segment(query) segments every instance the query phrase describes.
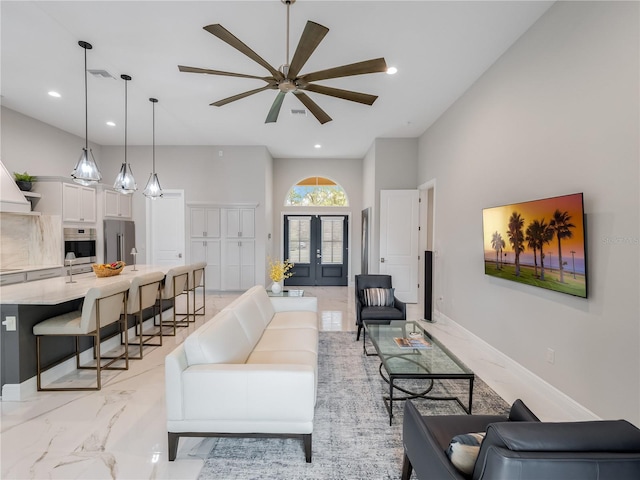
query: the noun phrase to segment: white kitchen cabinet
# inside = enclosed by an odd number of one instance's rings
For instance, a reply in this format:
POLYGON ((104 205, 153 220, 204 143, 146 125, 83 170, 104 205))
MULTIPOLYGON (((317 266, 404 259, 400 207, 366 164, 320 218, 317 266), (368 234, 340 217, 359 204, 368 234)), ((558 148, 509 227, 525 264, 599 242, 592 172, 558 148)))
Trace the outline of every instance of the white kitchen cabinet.
POLYGON ((192 239, 190 252, 191 258, 190 262, 194 263, 203 261, 207 263, 205 270, 205 286, 206 290, 221 290, 221 244, 219 239, 192 239))
POLYGON ((110 190, 104 190, 104 217, 131 218, 132 212, 132 196, 123 194, 110 190))
POLYGON ((96 223, 96 191, 92 188, 70 183, 62 183, 62 210, 63 222, 75 222, 96 223))
POLYGON ((16 273, 6 274, 0 275, 0 285, 5 286, 3 285, 8 285, 18 283, 23 283, 25 280, 25 272, 20 272, 16 273))
POLYGON ((224 260, 222 270, 222 290, 245 290, 251 287, 255 284, 255 241, 250 239, 235 239, 224 241, 224 260))
POLYGON ((225 208, 223 211, 226 222, 226 238, 255 238, 255 208, 225 208))
POLYGON ((190 229, 191 237, 214 238, 219 238, 221 233, 220 216, 220 208, 216 207, 190 207, 190 229))
POLYGON ((248 289, 255 284, 255 206, 201 204, 189 205, 188 215, 190 236, 189 243, 190 248, 189 263, 204 261, 208 263, 205 272, 206 290, 236 291, 248 289))
POLYGON ((44 279, 49 278, 59 277, 63 271, 61 267, 53 267, 55 268, 50 268, 30 271, 26 272, 26 280, 27 282, 36 280, 40 280, 44 279))

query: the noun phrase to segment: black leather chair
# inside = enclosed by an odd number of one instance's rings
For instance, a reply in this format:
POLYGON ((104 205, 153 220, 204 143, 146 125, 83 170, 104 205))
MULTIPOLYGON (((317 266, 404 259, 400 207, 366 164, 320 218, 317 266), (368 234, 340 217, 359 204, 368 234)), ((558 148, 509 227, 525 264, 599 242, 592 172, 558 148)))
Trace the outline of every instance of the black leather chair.
POLYGON ((369 288, 383 288, 387 289, 392 288, 392 280, 391 275, 375 274, 369 275, 355 275, 355 282, 356 323, 358 327, 356 340, 359 340, 364 320, 382 323, 389 323, 390 320, 406 320, 406 304, 398 299, 394 295, 394 304, 392 307, 380 306, 365 306, 363 300, 363 290, 369 288))
POLYGON ((640 430, 624 420, 610 421, 566 422, 551 423, 539 422, 537 417, 518 399, 512 407, 508 416, 476 415, 421 416, 410 400, 405 403, 403 426, 404 458, 402 480, 409 480, 413 470, 420 480, 444 480, 514 480, 636 480, 640 478, 640 430), (454 436, 473 432, 486 432, 486 436, 480 447, 472 476, 466 476, 454 467, 446 453, 449 443, 454 436))

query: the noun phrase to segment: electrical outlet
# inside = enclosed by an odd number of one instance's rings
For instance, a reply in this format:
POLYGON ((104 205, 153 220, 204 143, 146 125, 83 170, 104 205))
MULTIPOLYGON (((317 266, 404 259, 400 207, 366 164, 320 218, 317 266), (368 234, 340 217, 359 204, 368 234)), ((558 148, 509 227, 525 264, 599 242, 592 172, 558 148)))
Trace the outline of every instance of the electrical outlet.
POLYGON ((546 357, 546 359, 548 363, 553 364, 555 363, 555 352, 553 349, 549 348, 547 348, 546 357))

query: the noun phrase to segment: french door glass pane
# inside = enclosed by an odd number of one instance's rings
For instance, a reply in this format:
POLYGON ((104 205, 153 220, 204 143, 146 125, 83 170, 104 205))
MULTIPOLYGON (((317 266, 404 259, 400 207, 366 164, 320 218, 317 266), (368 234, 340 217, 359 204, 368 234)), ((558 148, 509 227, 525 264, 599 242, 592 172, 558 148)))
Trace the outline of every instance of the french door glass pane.
POLYGON ((343 243, 344 233, 343 231, 344 217, 321 217, 322 245, 322 264, 343 264, 343 243))
POLYGON ((294 263, 310 263, 311 217, 296 217, 294 218, 288 217, 288 242, 289 260, 294 263))

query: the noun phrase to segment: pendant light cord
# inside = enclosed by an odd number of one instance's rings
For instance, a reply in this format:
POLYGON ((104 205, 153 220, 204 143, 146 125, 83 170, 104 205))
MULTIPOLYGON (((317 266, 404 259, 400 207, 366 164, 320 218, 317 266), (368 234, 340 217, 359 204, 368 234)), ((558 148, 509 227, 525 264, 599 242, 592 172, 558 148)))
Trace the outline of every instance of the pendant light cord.
POLYGON ((152 102, 152 167, 153 173, 155 176, 155 103, 157 102, 152 102))
POLYGON ((83 47, 84 49, 84 76, 85 98, 85 148, 88 152, 88 103, 87 72, 87 47, 83 47))
POLYGON ((126 77, 125 80, 125 108, 124 141, 124 162, 126 166, 127 160, 127 133, 128 121, 127 123, 128 117, 128 104, 127 91, 128 91, 127 87, 128 81, 126 77))

